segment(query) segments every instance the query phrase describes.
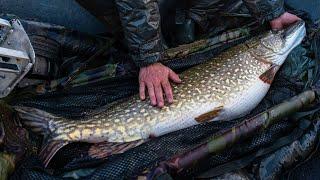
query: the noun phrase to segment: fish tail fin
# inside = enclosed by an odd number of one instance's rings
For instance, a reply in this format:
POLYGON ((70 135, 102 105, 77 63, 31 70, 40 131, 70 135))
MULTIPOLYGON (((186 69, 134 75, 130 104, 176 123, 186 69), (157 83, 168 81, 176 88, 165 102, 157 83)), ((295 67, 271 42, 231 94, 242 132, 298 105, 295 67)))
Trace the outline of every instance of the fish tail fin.
POLYGON ((35 108, 25 107, 19 107, 17 106, 13 108, 18 112, 18 113, 21 119, 23 119, 22 123, 27 126, 30 127, 33 132, 38 133, 44 135, 44 142, 41 151, 39 155, 45 166, 46 167, 47 167, 49 163, 56 153, 62 148, 68 144, 68 142, 67 141, 59 140, 54 140, 51 138, 55 135, 53 133, 54 129, 51 129, 54 124, 50 124, 56 122, 51 120, 55 120, 60 118, 56 117, 49 113, 35 108))
POLYGON ((51 134, 51 130, 49 124, 52 119, 58 119, 58 118, 46 112, 35 108, 15 106, 14 108, 18 113, 21 119, 23 119, 22 123, 31 129, 33 132, 41 134, 45 136, 49 136, 51 134))
POLYGON ((48 140, 42 147, 40 154, 39 153, 40 161, 41 159, 45 167, 47 167, 50 162, 57 152, 69 143, 66 141, 58 140, 60 141, 48 140))

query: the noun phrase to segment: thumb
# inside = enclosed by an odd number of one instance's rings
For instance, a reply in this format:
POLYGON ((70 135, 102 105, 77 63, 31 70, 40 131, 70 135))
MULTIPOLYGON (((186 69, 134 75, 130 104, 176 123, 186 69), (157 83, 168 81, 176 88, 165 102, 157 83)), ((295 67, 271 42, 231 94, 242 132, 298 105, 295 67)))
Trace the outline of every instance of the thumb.
POLYGON ((170 78, 173 82, 177 83, 181 83, 182 81, 176 73, 171 70, 170 69, 169 76, 169 80, 170 78))

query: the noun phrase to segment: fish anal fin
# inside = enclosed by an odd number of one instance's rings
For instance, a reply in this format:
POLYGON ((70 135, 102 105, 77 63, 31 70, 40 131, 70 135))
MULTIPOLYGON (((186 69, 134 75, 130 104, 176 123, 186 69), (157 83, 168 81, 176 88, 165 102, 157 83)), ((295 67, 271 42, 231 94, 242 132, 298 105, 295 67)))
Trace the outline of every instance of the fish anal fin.
POLYGON ((266 72, 261 75, 260 76, 259 78, 265 83, 270 84, 272 83, 278 70, 279 70, 280 66, 276 65, 272 65, 266 72))
POLYGON ((146 141, 147 140, 140 140, 136 141, 123 143, 109 142, 103 142, 95 144, 94 144, 90 147, 89 152, 90 157, 95 158, 101 159, 105 159, 112 155, 116 154, 120 154, 125 152, 131 149, 140 145, 146 141))
POLYGON ((55 141, 51 140, 53 141, 47 141, 47 143, 43 145, 43 146, 39 155, 41 160, 42 160, 45 167, 47 167, 50 162, 56 153, 62 148, 68 144, 70 144, 66 141, 55 141))
POLYGON ((213 119, 218 116, 223 109, 224 107, 222 106, 220 106, 213 109, 213 110, 199 116, 194 119, 199 123, 201 123, 209 121, 213 119))

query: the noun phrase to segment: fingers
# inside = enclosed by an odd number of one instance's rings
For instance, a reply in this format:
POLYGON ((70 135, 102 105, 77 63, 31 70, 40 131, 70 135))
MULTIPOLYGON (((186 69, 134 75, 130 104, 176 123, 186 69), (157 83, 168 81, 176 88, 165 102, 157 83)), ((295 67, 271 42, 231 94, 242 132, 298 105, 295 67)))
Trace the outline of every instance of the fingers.
POLYGON ((271 21, 270 23, 272 30, 279 30, 283 29, 283 25, 281 21, 279 20, 273 20, 275 21, 271 21))
POLYGON ((291 22, 295 22, 299 20, 300 20, 302 19, 297 16, 293 14, 286 12, 286 14, 285 12, 283 16, 285 17, 283 19, 288 21, 291 22))
POLYGON ((299 17, 293 14, 291 14, 287 12, 285 13, 279 17, 271 21, 270 22, 271 28, 274 30, 280 30, 285 28, 289 26, 297 21, 302 20, 299 17))
POLYGON ((169 73, 169 77, 173 82, 177 83, 181 83, 182 82, 178 75, 174 72, 173 72, 171 69, 169 73))
POLYGON ((160 83, 154 85, 155 89, 155 93, 157 100, 157 104, 159 108, 162 108, 164 105, 164 101, 162 88, 160 83))
POLYGON ((140 82, 139 91, 140 98, 141 100, 145 100, 145 86, 146 86, 144 82, 140 82))
POLYGON ((166 81, 162 83, 162 87, 166 96, 167 100, 169 103, 173 103, 173 94, 171 86, 169 82, 170 81, 166 81))
POLYGON ((157 103, 155 94, 155 90, 153 84, 152 83, 148 83, 147 86, 149 97, 150 97, 151 105, 155 106, 157 103))
POLYGON ((156 106, 156 105, 160 108, 164 107, 164 102, 163 91, 160 83, 155 84, 151 84, 151 83, 147 85, 149 97, 150 97, 151 105, 156 106))
POLYGON ((171 80, 176 83, 181 83, 181 80, 177 74, 167 67, 159 63, 155 63, 150 65, 146 67, 141 68, 139 74, 139 93, 141 101, 146 99, 146 88, 150 97, 151 105, 156 106, 156 105, 161 108, 165 105, 165 100, 164 93, 169 104, 173 102, 173 93, 172 88, 170 84, 170 80, 171 80))
POLYGON ((286 27, 289 26, 294 23, 300 20, 301 20, 298 16, 291 14, 290 13, 287 17, 287 18, 283 23, 286 27))

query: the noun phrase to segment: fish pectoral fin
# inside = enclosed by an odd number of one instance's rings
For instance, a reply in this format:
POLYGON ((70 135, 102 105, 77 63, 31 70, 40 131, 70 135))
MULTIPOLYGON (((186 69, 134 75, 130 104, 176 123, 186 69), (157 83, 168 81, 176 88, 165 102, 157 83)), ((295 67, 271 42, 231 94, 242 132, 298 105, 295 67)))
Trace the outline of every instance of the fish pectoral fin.
POLYGON ((45 167, 47 167, 50 162, 56 153, 62 148, 68 144, 70 143, 66 141, 56 141, 50 140, 52 141, 47 141, 47 143, 43 145, 43 146, 39 155, 41 160, 42 160, 45 167))
POLYGON ((120 154, 125 152, 142 144, 147 140, 136 140, 138 141, 120 143, 114 142, 103 142, 95 144, 93 144, 90 148, 88 152, 90 156, 90 157, 95 158, 101 159, 105 159, 112 155, 116 154, 120 154))
POLYGON ((264 82, 268 84, 271 84, 273 81, 278 70, 279 70, 280 66, 274 64, 274 65, 271 66, 266 72, 261 75, 260 76, 259 78, 264 82))
POLYGON ((199 116, 194 119, 199 123, 203 123, 211 120, 218 116, 223 109, 224 107, 222 106, 220 106, 213 109, 213 110, 199 116))

